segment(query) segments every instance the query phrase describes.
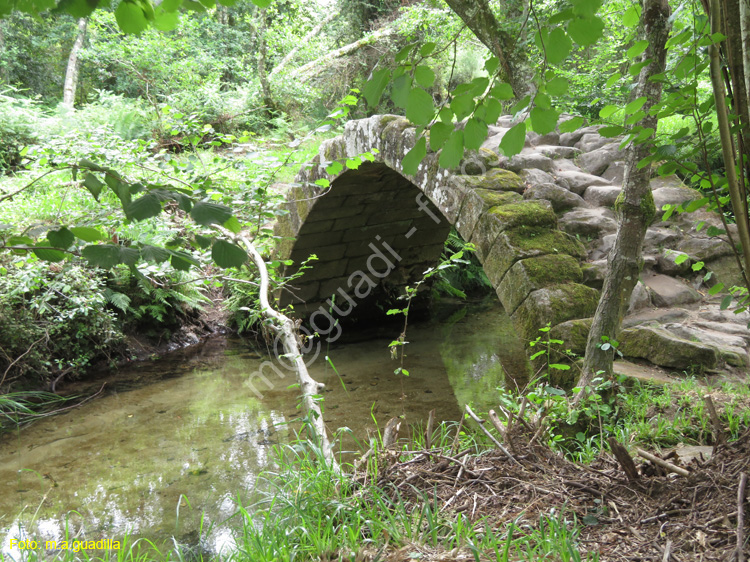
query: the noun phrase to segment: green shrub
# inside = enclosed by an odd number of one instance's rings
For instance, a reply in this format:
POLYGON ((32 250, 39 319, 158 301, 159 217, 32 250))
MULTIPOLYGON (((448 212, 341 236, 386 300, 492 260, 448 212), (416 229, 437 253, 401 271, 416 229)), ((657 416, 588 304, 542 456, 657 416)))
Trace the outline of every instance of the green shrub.
POLYGON ((37 101, 19 96, 17 91, 9 88, 0 92, 0 172, 15 168, 20 162, 20 153, 24 146, 35 141, 36 137, 35 129, 42 115, 41 110, 37 101))

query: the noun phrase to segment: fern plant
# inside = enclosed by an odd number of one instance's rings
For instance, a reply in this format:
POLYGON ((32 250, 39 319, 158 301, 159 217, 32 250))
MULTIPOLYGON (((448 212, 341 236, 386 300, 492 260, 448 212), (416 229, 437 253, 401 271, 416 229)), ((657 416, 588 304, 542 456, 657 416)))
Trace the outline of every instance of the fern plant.
POLYGON ((473 251, 467 251, 468 243, 463 240, 456 230, 452 228, 445 242, 442 258, 443 262, 451 256, 461 252, 464 257, 455 267, 443 269, 438 272, 436 281, 433 286, 434 293, 465 299, 468 294, 482 294, 490 292, 494 289, 485 273, 481 264, 473 251))

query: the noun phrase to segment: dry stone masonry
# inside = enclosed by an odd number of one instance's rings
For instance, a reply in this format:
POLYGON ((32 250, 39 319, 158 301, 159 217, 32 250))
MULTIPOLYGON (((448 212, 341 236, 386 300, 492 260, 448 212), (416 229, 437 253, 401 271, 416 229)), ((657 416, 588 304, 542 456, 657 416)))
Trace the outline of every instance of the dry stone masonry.
MULTIPOLYGON (((277 225, 279 257, 295 261, 287 273, 294 273, 311 253, 319 258, 294 283, 295 291, 282 294, 282 304, 293 304, 299 315, 312 320, 313 328, 323 335, 334 334, 333 323, 350 314, 362 319, 373 315, 379 299, 419 280, 426 268, 436 264, 452 225, 465 240, 472 242, 499 299, 523 338, 534 340, 540 327, 551 324, 553 333, 580 354, 595 310, 617 226, 613 209, 622 187, 625 153, 619 149, 620 139, 601 138, 595 125, 572 133, 528 134, 523 152, 510 158, 498 154, 499 142, 512 125, 510 116, 501 118, 482 147, 453 171, 440 168, 437 153, 428 152, 415 176, 403 176, 400 160, 415 143, 415 128, 402 117, 380 115, 347 123, 343 136, 322 143, 318 156, 301 172, 287 197, 288 214, 277 225), (325 170, 330 162, 347 160, 372 150, 375 159, 331 177, 325 170), (327 189, 314 184, 321 178, 331 181, 327 189)), ((685 187, 676 176, 654 178, 651 183, 658 216, 645 235, 643 275, 633 294, 620 348, 627 357, 639 358, 669 369, 746 369, 749 363, 748 315, 719 310, 718 301, 707 297, 708 285, 720 279, 729 287, 740 279, 729 242, 705 234, 707 225, 722 226, 719 217, 712 213, 676 214, 662 222, 664 204, 674 205, 702 197, 697 191, 685 187), (690 265, 701 260, 714 275, 704 282, 705 270, 695 273, 690 265), (680 253, 689 258, 677 264, 680 253)))

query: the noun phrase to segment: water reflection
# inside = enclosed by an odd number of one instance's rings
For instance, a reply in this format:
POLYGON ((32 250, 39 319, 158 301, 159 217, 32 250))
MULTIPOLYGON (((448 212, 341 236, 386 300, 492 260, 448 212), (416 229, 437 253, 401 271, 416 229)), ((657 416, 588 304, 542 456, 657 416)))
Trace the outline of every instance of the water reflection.
MULTIPOLYGON (((213 340, 197 353, 179 355, 114 374, 108 384, 117 390, 82 407, 40 422, 0 440, 0 479, 4 492, 0 497, 0 532, 3 554, 10 556, 9 537, 49 540, 106 538, 120 540, 126 534, 154 538, 195 537, 201 513, 205 513, 204 528, 214 526, 207 547, 216 552, 230 544, 231 532, 221 524, 235 512, 235 498, 262 485, 259 473, 275 469, 273 447, 286 442, 297 425, 296 390, 281 384, 263 390, 263 401, 258 401, 247 383, 248 376, 260 366, 260 359, 239 340, 213 340)), ((503 366, 525 369, 524 347, 514 340, 511 324, 495 304, 466 312, 444 311, 433 323, 410 327, 405 361, 410 377, 394 376, 395 362, 390 359, 388 345, 394 334, 326 349, 332 363, 317 360, 310 373, 325 384, 326 423, 332 428, 348 426, 358 439, 365 439, 392 416, 404 415, 407 423, 418 423, 434 408, 439 419, 458 419, 464 403, 470 402, 490 408, 496 387, 504 380, 503 366)), ((351 438, 342 447, 352 447, 351 438)))

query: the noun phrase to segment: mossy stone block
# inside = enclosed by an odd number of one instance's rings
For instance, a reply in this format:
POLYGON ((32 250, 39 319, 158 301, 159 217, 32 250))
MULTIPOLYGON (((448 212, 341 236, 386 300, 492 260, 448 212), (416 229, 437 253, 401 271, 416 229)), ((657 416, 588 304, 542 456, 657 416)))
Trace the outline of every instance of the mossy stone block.
POLYGON ((659 366, 680 369, 700 368, 715 369, 719 361, 719 354, 714 347, 701 343, 683 339, 662 328, 649 326, 630 328, 622 331, 620 335, 620 345, 619 349, 625 356, 645 359, 659 366))
POLYGON ((499 206, 519 203, 523 202, 523 197, 518 193, 511 191, 498 191, 479 188, 472 190, 478 194, 488 208, 499 206))
POLYGON ((506 230, 520 226, 545 226, 551 228, 556 227, 557 223, 557 219, 553 210, 546 205, 536 201, 524 201, 517 203, 509 203, 492 207, 488 210, 488 214, 500 221, 502 227, 501 230, 506 230))
POLYGON ((495 168, 482 175, 466 175, 457 177, 467 186, 470 187, 500 191, 513 191, 521 193, 525 190, 526 186, 518 175, 508 170, 495 168))
POLYGON ((571 282, 580 283, 583 277, 580 265, 577 259, 565 254, 550 254, 524 259, 516 262, 509 270, 501 282, 497 292, 501 302, 508 313, 512 314, 531 292, 551 285, 562 284, 571 282))
POLYGON ((555 326, 569 320, 591 317, 595 312, 599 298, 599 291, 577 283, 569 283, 542 288, 532 292, 515 311, 512 316, 521 336, 525 339, 530 341, 536 338, 539 334, 538 330, 547 325, 555 326))
POLYGON ((593 319, 591 318, 583 318, 579 319, 575 319, 560 323, 552 328, 549 333, 551 338, 563 341, 563 348, 569 349, 575 354, 579 356, 583 356, 586 348, 587 342, 593 319))

